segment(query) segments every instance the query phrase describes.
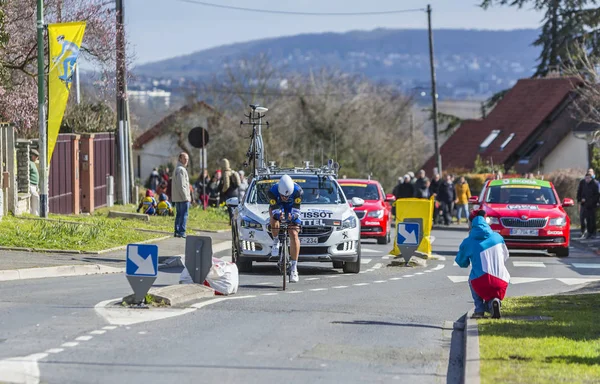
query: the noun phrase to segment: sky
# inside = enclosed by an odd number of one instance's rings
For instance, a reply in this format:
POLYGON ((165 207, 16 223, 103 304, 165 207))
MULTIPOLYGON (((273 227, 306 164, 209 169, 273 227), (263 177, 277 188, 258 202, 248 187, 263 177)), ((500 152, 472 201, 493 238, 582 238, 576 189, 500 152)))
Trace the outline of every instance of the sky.
MULTIPOLYGON (((342 32, 353 30, 371 30, 377 28, 412 29, 427 29, 426 12, 419 12, 366 16, 307 16, 258 13, 216 8, 190 3, 197 0, 124 0, 125 8, 126 38, 130 45, 134 64, 150 62, 190 53, 217 46, 262 38, 294 35, 303 33, 342 32)), ((538 27, 543 14, 532 10, 497 6, 487 10, 479 9, 477 0, 371 0, 367 1, 347 0, 303 0, 285 3, 281 0, 205 0, 210 2, 231 6, 281 11, 304 12, 368 12, 426 8, 427 4, 432 4, 432 28, 487 29, 501 30, 538 27)))

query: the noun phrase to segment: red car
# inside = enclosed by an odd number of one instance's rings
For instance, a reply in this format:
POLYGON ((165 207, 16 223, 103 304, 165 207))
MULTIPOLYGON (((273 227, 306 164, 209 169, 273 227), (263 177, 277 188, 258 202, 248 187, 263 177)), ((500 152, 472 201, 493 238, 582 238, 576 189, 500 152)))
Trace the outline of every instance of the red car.
POLYGON ((363 206, 353 208, 361 222, 361 238, 372 238, 377 239, 378 244, 388 244, 391 240, 391 229, 390 225, 391 215, 391 209, 389 203, 395 200, 394 196, 390 194, 386 196, 380 183, 374 180, 344 179, 337 179, 347 199, 350 200, 354 197, 362 198, 365 202, 363 206))
POLYGON ((570 230, 570 220, 563 207, 569 207, 574 205, 574 200, 567 198, 561 203, 558 195, 551 182, 534 179, 504 179, 502 180, 492 180, 485 183, 480 196, 472 196, 469 202, 473 204, 473 210, 484 209, 486 213, 486 220, 494 231, 502 235, 508 248, 512 248, 532 250, 545 250, 559 257, 565 257, 569 255, 570 230))

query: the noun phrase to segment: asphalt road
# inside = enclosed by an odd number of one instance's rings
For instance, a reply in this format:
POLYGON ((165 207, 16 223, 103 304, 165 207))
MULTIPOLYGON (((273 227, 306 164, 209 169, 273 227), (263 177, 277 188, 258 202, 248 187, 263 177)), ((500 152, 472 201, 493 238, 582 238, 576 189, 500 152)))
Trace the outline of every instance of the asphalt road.
MULTIPOLYGON (((10 379, 9 370, 24 375, 20 382, 69 383, 161 383, 165 382, 196 383, 226 382, 354 383, 403 382, 420 383, 459 382, 461 373, 462 331, 453 329, 452 323, 459 320, 473 306, 466 280, 469 271, 453 265, 453 256, 466 232, 452 231, 434 231, 434 251, 446 259, 429 261, 426 267, 388 267, 390 246, 380 246, 369 240, 363 243, 363 268, 361 274, 345 275, 326 264, 299 264, 300 282, 289 286, 289 290, 281 292, 281 279, 273 265, 258 265, 251 274, 241 274, 238 294, 229 297, 213 299, 186 310, 139 310, 165 315, 152 321, 144 314, 138 319, 108 319, 95 307, 98 303, 127 295, 130 290, 124 274, 0 282, 0 382, 10 379)), ((541 255, 512 254, 508 267, 513 279, 508 296, 551 294, 575 289, 591 279, 600 279, 600 262, 597 256, 572 249, 572 256, 564 259, 541 255)), ((160 272, 156 285, 177 284, 179 269, 160 272)))

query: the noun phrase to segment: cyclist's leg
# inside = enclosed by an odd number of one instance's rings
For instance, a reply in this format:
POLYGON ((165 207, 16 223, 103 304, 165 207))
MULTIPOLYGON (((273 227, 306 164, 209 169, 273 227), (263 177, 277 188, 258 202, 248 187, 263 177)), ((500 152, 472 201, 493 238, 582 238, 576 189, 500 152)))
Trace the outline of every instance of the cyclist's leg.
POLYGON ((290 282, 298 282, 299 280, 297 268, 297 262, 299 254, 300 247, 299 236, 299 230, 300 230, 299 226, 295 225, 289 227, 288 230, 290 245, 291 270, 290 277, 290 282))
POLYGON ((279 220, 276 220, 273 215, 271 209, 269 210, 270 220, 271 230, 273 238, 272 250, 271 251, 271 256, 277 256, 279 253, 279 237, 278 239, 280 224, 279 220))

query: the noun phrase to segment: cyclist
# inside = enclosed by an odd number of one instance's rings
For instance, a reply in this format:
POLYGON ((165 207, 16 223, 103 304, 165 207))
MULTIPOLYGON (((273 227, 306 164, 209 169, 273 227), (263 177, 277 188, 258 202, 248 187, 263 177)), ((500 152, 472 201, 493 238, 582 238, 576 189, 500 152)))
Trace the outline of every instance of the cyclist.
POLYGON ((269 208, 271 229, 274 240, 271 253, 272 256, 278 256, 280 245, 278 236, 282 214, 289 221, 288 232, 290 239, 290 248, 291 267, 290 282, 299 282, 297 267, 297 263, 300 247, 299 234, 301 222, 300 217, 300 207, 302 200, 303 190, 298 184, 294 183, 289 175, 285 174, 280 179, 278 183, 271 187, 267 194, 270 206, 269 208))

